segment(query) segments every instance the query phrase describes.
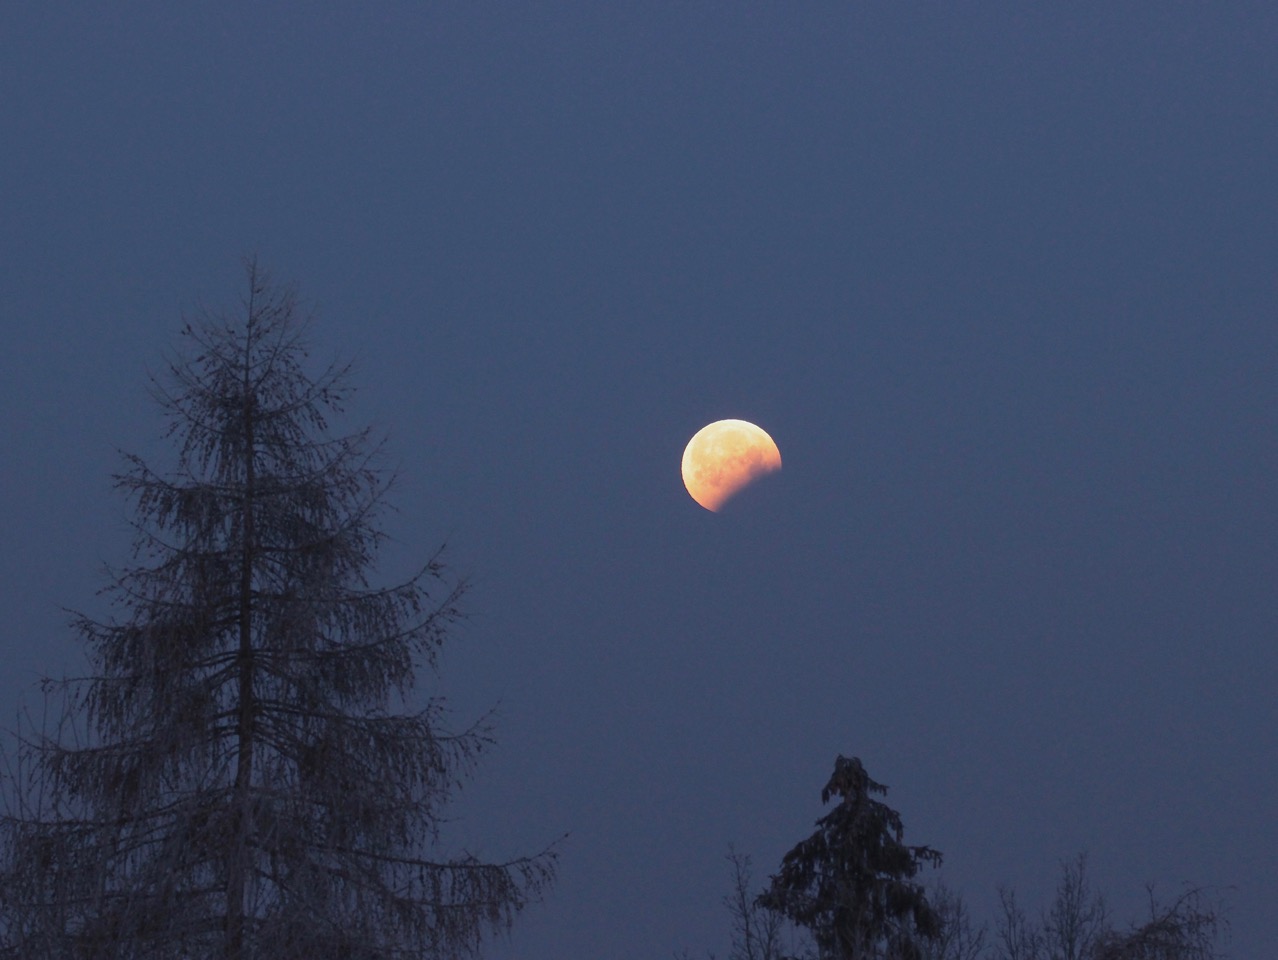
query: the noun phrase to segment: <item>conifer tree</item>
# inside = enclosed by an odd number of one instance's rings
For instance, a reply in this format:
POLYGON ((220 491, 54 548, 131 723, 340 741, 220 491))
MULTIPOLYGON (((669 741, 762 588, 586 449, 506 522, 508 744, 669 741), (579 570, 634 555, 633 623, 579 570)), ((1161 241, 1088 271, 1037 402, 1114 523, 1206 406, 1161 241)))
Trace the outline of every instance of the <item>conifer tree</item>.
POLYGON ((921 960, 923 943, 941 934, 941 917, 928 901, 923 886, 912 880, 924 864, 940 865, 941 853, 924 846, 908 846, 903 843, 903 825, 898 813, 871 795, 886 794, 887 788, 871 779, 858 758, 839 757, 821 798, 824 804, 837 797, 836 808, 817 821, 817 831, 785 854, 780 872, 772 877, 769 888, 758 897, 759 904, 810 930, 821 960, 921 960))
POLYGON ((0 822, 0 942, 6 957, 250 960, 347 960, 467 956, 552 882, 554 851, 500 863, 438 852, 441 811, 491 738, 486 724, 448 733, 441 699, 414 696, 419 672, 429 670, 458 613, 463 586, 449 576, 437 554, 408 582, 382 588, 369 582, 382 534, 377 523, 387 484, 368 430, 334 437, 327 422, 349 398, 346 368, 307 373, 306 325, 292 291, 275 285, 250 261, 242 310, 236 317, 207 317, 183 330, 190 347, 154 385, 177 456, 167 471, 131 455, 117 483, 134 507, 136 536, 132 565, 112 576, 113 617, 75 619, 92 667, 85 678, 59 683, 66 707, 57 729, 26 735, 17 752, 18 799, 0 822))

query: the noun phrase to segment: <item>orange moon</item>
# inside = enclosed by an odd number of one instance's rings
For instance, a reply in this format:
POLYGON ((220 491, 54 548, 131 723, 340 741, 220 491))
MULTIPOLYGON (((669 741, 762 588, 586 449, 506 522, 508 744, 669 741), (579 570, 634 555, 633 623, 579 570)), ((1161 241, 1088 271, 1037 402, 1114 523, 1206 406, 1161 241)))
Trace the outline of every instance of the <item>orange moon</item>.
POLYGON ((688 443, 682 458, 682 477, 686 488, 693 499, 705 509, 716 512, 732 497, 759 477, 781 469, 781 455, 773 439, 760 427, 743 420, 728 419, 711 423, 697 432, 688 443))

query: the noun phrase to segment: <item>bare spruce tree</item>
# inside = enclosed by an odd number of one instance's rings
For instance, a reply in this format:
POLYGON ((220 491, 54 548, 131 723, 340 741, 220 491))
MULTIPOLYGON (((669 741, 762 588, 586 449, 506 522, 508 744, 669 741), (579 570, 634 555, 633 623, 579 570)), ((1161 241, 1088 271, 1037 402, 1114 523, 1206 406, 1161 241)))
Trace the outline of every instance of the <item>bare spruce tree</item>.
POLYGON ((490 739, 486 725, 446 733, 441 699, 413 700, 419 671, 432 669, 463 590, 434 557, 408 582, 379 588, 368 580, 383 535, 376 523, 387 484, 368 431, 334 437, 327 422, 350 394, 344 367, 308 376, 304 321, 291 290, 276 286, 250 261, 247 292, 238 317, 207 317, 183 331, 191 347, 155 385, 176 451, 174 467, 162 471, 133 456, 117 481, 136 511, 133 565, 112 576, 113 618, 76 620, 92 666, 89 676, 61 684, 66 708, 57 729, 26 735, 15 758, 20 792, 0 830, 0 932, 6 957, 261 960, 452 958, 475 954, 482 935, 503 927, 552 880, 554 852, 492 864, 468 854, 438 856, 440 812, 490 739))

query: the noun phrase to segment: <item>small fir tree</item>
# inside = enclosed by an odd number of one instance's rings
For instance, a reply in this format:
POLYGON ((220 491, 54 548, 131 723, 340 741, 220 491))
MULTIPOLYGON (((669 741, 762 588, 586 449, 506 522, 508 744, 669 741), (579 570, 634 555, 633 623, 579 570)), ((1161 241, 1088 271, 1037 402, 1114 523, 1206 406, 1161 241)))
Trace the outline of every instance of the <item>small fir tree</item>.
POLYGON ((941 853, 924 846, 904 845, 900 815, 871 795, 887 793, 887 788, 871 779, 858 758, 839 757, 821 797, 824 804, 837 797, 835 809, 817 821, 817 831, 786 854, 780 869, 757 902, 809 930, 822 960, 870 960, 874 958, 921 960, 921 942, 939 936, 942 919, 928 901, 922 885, 912 881, 924 864, 940 865, 941 853))

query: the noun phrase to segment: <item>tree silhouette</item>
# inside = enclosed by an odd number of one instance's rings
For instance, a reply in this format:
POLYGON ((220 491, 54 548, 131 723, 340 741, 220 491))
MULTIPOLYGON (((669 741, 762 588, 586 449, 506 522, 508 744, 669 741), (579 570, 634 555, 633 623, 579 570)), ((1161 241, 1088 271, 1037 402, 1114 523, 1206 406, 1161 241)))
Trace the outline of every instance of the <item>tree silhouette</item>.
POLYGON ((942 882, 929 885, 929 902, 936 912, 940 922, 940 930, 936 938, 926 939, 920 944, 923 960, 981 960, 987 956, 986 941, 987 930, 984 926, 975 926, 965 900, 961 894, 951 889, 942 882))
POLYGON ((927 847, 904 845, 902 823, 898 813, 870 795, 887 793, 887 788, 871 779, 858 759, 839 756, 822 796, 823 804, 838 797, 836 808, 817 821, 817 831, 784 855, 780 872, 772 877, 770 887, 758 898, 761 905, 810 930, 822 960, 921 959, 920 939, 934 939, 941 931, 941 918, 927 900, 923 886, 911 881, 924 864, 940 865, 941 854, 927 847))
POLYGON ((1087 874, 1087 856, 1081 853, 1072 861, 1063 862, 1053 901, 1037 923, 1019 906, 1014 891, 1006 888, 999 890, 1003 914, 997 923, 993 960, 1214 960, 1221 955, 1217 947, 1218 936, 1229 932, 1224 903, 1212 902, 1202 888, 1189 887, 1171 904, 1160 903, 1149 886, 1149 919, 1123 930, 1113 928, 1104 898, 1093 890, 1087 874))
POLYGON ((1169 905, 1159 903, 1151 886, 1149 890, 1149 920, 1123 933, 1108 932, 1100 937, 1094 953, 1095 960, 1213 960, 1221 956, 1216 946, 1218 935, 1228 933, 1228 923, 1222 906, 1210 902, 1201 889, 1190 887, 1169 905))
POLYGON ((349 396, 345 367, 307 375, 305 328, 292 290, 273 285, 253 261, 239 318, 207 317, 182 331, 192 346, 154 386, 176 449, 175 469, 162 473, 134 455, 117 481, 136 509, 133 565, 112 576, 113 619, 76 618, 92 666, 89 677, 59 683, 66 707, 56 730, 23 736, 16 758, 19 800, 0 823, 0 933, 5 957, 327 959, 473 955, 484 933, 502 927, 552 880, 554 852, 492 864, 467 853, 436 856, 441 810, 491 739, 486 723, 449 734, 442 700, 412 701, 419 670, 432 668, 464 591, 434 555, 407 583, 377 588, 367 581, 383 535, 375 523, 388 484, 367 430, 333 437, 328 421, 349 396))

